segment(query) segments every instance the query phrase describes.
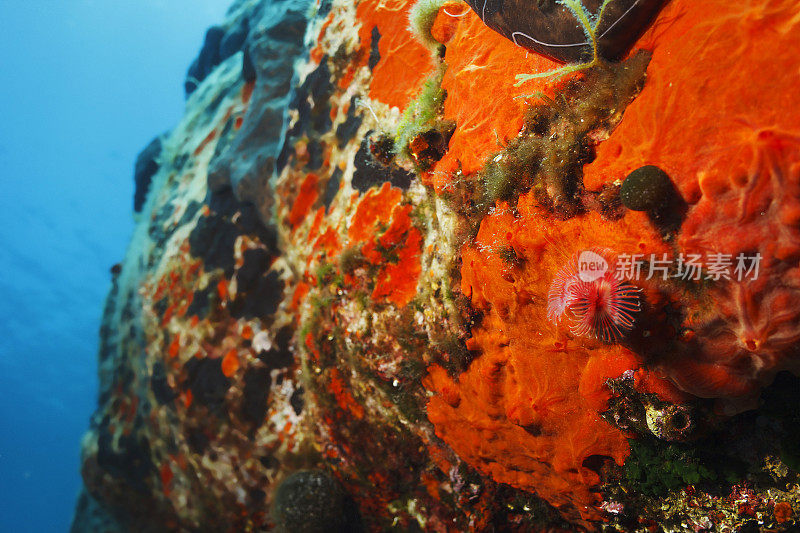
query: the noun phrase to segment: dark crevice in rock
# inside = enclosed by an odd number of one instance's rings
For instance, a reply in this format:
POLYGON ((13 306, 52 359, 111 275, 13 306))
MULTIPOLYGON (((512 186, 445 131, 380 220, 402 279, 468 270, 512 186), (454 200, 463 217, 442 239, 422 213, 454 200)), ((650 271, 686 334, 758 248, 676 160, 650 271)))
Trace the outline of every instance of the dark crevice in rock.
POLYGON ((213 411, 219 411, 224 403, 226 393, 230 386, 230 381, 222 372, 220 358, 207 358, 203 359, 191 358, 184 366, 187 376, 186 387, 192 391, 194 402, 207 407, 213 411))
POLYGON ((159 168, 158 159, 162 150, 162 146, 161 135, 151 141, 139 154, 136 159, 134 175, 135 192, 134 193, 134 212, 140 212, 145 202, 150 186, 153 177, 157 172, 159 168))
MULTIPOLYGON (((305 137, 312 139, 318 138, 323 134, 331 129, 332 125, 329 100, 334 90, 331 80, 331 73, 324 58, 318 68, 308 75, 304 81, 293 94, 289 107, 297 112, 298 119, 295 123, 286 133, 286 139, 277 161, 277 167, 279 171, 285 167, 294 148, 295 143, 305 137)), ((321 159, 307 165, 311 168, 319 168, 321 164, 321 159)), ((309 147, 310 152, 314 151, 313 147, 309 147)))
POLYGON ((134 490, 144 493, 148 491, 147 478, 155 469, 151 459, 151 450, 148 442, 134 435, 123 435, 115 440, 111 434, 108 427, 99 427, 97 462, 100 467, 114 476, 123 480, 134 490))
POLYGON ((344 147, 347 143, 350 140, 354 137, 362 123, 363 119, 357 112, 359 108, 357 98, 353 97, 350 102, 346 118, 342 123, 338 125, 336 131, 337 143, 340 148, 344 147))
POLYGON ((376 25, 372 30, 371 35, 371 39, 370 54, 368 62, 368 65, 371 71, 376 67, 381 58, 379 50, 379 43, 381 35, 376 25))
POLYGON ((207 200, 210 211, 210 215, 200 217, 189 237, 190 250, 193 256, 203 258, 206 271, 221 268, 227 277, 232 276, 234 271, 234 244, 239 235, 257 236, 261 242, 273 254, 277 253, 277 238, 274 228, 263 226, 254 206, 248 203, 241 202, 235 198, 230 188, 214 193, 210 193, 207 200))
POLYGON ((169 386, 165 370, 163 364, 159 362, 154 364, 150 381, 151 383, 151 389, 156 400, 159 404, 171 406, 173 401, 179 394, 169 386))
POLYGON ((244 376, 244 382, 242 408, 242 417, 252 424, 251 433, 258 429, 264 421, 267 411, 267 404, 271 383, 269 368, 252 368, 247 371, 244 376))
POLYGON ((323 200, 325 207, 329 209, 335 197, 339 190, 343 173, 338 167, 333 172, 326 185, 323 200))
POLYGON ((388 181, 394 186, 403 189, 408 189, 413 178, 413 174, 391 163, 388 166, 381 163, 374 158, 371 152, 369 139, 365 137, 360 146, 358 151, 355 156, 355 171, 352 180, 352 187, 361 192, 365 192, 372 187, 380 187, 383 183, 388 181))
POLYGON ((236 318, 245 318, 270 317, 274 314, 283 298, 284 284, 275 271, 270 271, 255 280, 254 286, 247 291, 237 292, 237 298, 231 303, 230 314, 236 318))
POLYGON ((291 343, 294 333, 294 329, 290 326, 284 326, 277 332, 272 348, 266 351, 261 351, 257 354, 259 359, 266 364, 269 369, 281 369, 290 367, 294 362, 294 356, 291 350, 291 343))

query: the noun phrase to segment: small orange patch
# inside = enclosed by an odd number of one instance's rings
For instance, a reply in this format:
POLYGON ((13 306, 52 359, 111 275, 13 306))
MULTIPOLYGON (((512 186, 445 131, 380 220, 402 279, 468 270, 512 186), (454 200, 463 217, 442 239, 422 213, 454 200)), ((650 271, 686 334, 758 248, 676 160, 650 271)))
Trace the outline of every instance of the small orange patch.
POLYGON ((317 239, 314 244, 314 250, 324 250, 329 257, 336 255, 340 251, 341 247, 338 234, 333 228, 329 228, 321 235, 317 239))
POLYGON ((299 282, 294 292, 292 299, 291 308, 296 311, 305 297, 308 293, 310 289, 310 284, 303 282, 299 282))
POLYGON ((303 221, 312 206, 319 196, 317 189, 318 176, 313 173, 308 173, 300 186, 300 190, 292 206, 288 219, 290 225, 295 228, 303 221))
POLYGON ((204 149, 207 145, 209 143, 215 138, 217 134, 216 129, 213 129, 203 140, 198 146, 195 150, 193 155, 198 156, 204 149))
POLYGON ((364 408, 355 399, 347 388, 347 385, 341 376, 337 368, 330 369, 330 390, 334 395, 340 407, 352 413, 359 420, 364 417, 364 408))
POLYGON ((333 21, 334 13, 330 13, 323 24, 318 35, 317 42, 319 43, 313 47, 310 52, 310 58, 315 64, 319 64, 324 56, 324 52, 321 44, 324 37, 329 27, 333 21))
POLYGON ((221 369, 223 373, 226 377, 232 377, 239 368, 240 364, 238 354, 236 349, 232 349, 226 353, 222 360, 221 369))
POLYGON ((314 240, 317 236, 324 218, 325 211, 325 207, 319 207, 316 212, 314 220, 308 234, 308 241, 314 240))
POLYGON ((433 69, 431 54, 428 49, 418 42, 408 28, 408 13, 414 3, 406 0, 362 0, 358 5, 356 17, 362 22, 359 34, 362 65, 366 65, 370 56, 373 29, 377 27, 381 37, 378 43, 380 60, 373 69, 369 96, 394 107, 404 108, 417 92, 423 81, 433 69))
POLYGON ((420 258, 422 240, 422 236, 419 230, 411 224, 410 214, 413 208, 410 204, 401 207, 402 191, 385 182, 379 191, 370 190, 358 205, 356 212, 351 221, 349 236, 353 244, 366 241, 361 250, 367 260, 376 265, 381 265, 372 294, 373 299, 386 299, 400 307, 405 306, 416 294, 417 281, 421 270, 420 258), (389 223, 388 228, 375 240, 374 235, 379 229, 380 225, 389 223))
POLYGON ((221 300, 224 301, 228 298, 228 287, 227 283, 225 279, 221 279, 217 284, 217 292, 221 300))
POLYGON ((248 104, 252 95, 254 90, 255 82, 250 82, 243 85, 241 95, 241 99, 243 104, 248 104))
POLYGON ((185 408, 189 408, 191 405, 193 401, 193 394, 190 388, 189 390, 188 388, 182 396, 183 404, 185 408))
POLYGON ((166 309, 162 318, 162 323, 161 321, 162 326, 166 326, 169 322, 172 317, 175 310, 175 304, 170 304, 166 309))
POLYGON ((165 462, 161 465, 160 470, 160 477, 164 494, 167 496, 169 495, 171 489, 170 484, 174 476, 174 475, 168 463, 165 462))
POLYGON ((394 303, 399 307, 403 307, 411 301, 416 294, 417 283, 421 270, 420 255, 422 236, 419 230, 411 225, 410 213, 412 205, 395 207, 391 226, 377 241, 384 250, 389 250, 396 257, 396 261, 385 262, 383 255, 376 248, 374 242, 369 243, 363 247, 364 255, 375 264, 384 264, 378 275, 372 295, 373 299, 386 299, 394 303))
POLYGON ((393 208, 402 200, 402 190, 390 186, 390 182, 385 182, 379 190, 372 189, 367 192, 357 207, 356 212, 351 220, 348 234, 351 241, 356 242, 363 242, 369 240, 374 233, 376 225, 380 222, 389 223, 393 208))
POLYGON ((324 53, 321 46, 319 45, 313 47, 310 51, 309 55, 312 62, 319 64, 324 56, 324 53))
POLYGON ((773 513, 776 521, 780 524, 782 524, 788 521, 792 518, 793 514, 793 510, 791 506, 788 502, 780 502, 775 505, 773 513))
POLYGON ((176 334, 168 348, 168 354, 172 359, 178 355, 180 348, 180 334, 176 334))

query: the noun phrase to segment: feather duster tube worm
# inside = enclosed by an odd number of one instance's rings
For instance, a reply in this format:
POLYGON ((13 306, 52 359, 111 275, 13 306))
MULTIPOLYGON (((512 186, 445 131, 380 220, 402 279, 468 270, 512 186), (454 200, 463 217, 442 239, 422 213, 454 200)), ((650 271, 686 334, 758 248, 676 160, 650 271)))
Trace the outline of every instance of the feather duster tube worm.
POLYGON ((636 313, 641 309, 640 290, 628 282, 617 277, 613 267, 614 261, 605 258, 611 256, 610 251, 586 250, 574 256, 556 275, 548 292, 548 320, 557 325, 563 316, 569 316, 572 322, 570 329, 574 335, 599 339, 607 343, 619 342, 633 327, 636 313))

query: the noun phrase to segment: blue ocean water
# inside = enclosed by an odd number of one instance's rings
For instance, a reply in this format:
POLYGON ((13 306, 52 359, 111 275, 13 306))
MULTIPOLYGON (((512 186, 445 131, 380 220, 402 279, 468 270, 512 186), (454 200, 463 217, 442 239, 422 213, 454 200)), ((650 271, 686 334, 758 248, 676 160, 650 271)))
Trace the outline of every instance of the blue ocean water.
POLYGON ((133 163, 138 152, 156 135, 174 126, 183 112, 183 76, 199 49, 207 27, 222 20, 230 0, 0 0, 0 173, 0 447, 0 531, 31 532, 67 531, 79 486, 79 444, 96 401, 97 335, 103 302, 110 285, 109 268, 122 258, 132 229, 133 163))

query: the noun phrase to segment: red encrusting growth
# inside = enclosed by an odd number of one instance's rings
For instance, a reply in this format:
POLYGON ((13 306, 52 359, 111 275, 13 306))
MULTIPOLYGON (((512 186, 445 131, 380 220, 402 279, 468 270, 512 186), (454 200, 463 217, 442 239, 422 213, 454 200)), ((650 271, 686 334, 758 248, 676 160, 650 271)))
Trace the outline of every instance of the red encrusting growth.
POLYGON ((208 144, 215 139, 217 135, 217 129, 212 129, 208 134, 201 142, 194 151, 193 155, 196 156, 203 152, 203 151, 208 144))
POLYGON ((295 228, 302 222, 309 212, 314 203, 318 200, 319 194, 317 187, 318 181, 318 176, 313 173, 308 173, 302 183, 293 204, 289 214, 288 221, 291 226, 295 228))
POLYGON ((221 365, 221 369, 223 374, 227 377, 232 377, 239 368, 240 364, 238 354, 236 349, 232 349, 227 352, 223 358, 221 365))
POLYGON ((330 389, 340 407, 354 415, 358 419, 364 418, 364 409, 360 403, 358 403, 351 393, 348 386, 341 376, 337 368, 330 369, 330 389))
POLYGON ((370 97, 389 105, 404 108, 416 94, 425 79, 434 69, 430 51, 416 40, 408 27, 408 13, 414 3, 404 0, 362 0, 358 5, 356 15, 361 24, 359 32, 361 60, 359 66, 367 66, 372 46, 373 29, 377 28, 380 35, 378 46, 380 59, 372 71, 372 77, 370 87, 370 97))
POLYGON ((341 249, 341 245, 339 239, 339 234, 333 228, 329 228, 317 238, 314 244, 314 250, 323 250, 329 258, 338 254, 341 249))
POLYGON ((252 96, 253 91, 255 86, 255 82, 247 82, 242 87, 241 96, 241 100, 244 105, 249 104, 250 99, 252 96))
POLYGON ((431 36, 438 42, 446 45, 453 38, 459 23, 459 19, 471 10, 461 2, 447 2, 439 9, 431 29, 431 36))
POLYGON ((292 297, 291 306, 292 310, 297 310, 310 290, 310 285, 302 281, 298 283, 296 288, 292 297))
POLYGON ((228 291, 228 282, 224 279, 220 279, 217 283, 216 287, 218 295, 221 301, 227 300, 229 292, 228 291))
POLYGON ((787 502, 780 502, 776 503, 773 511, 773 516, 775 517, 775 521, 780 524, 783 524, 790 520, 794 514, 791 504, 787 502))
POLYGON ((181 397, 184 408, 188 409, 192 404, 193 402, 193 394, 191 389, 187 389, 186 391, 182 393, 180 397, 181 397))
MULTIPOLYGON (((600 480, 597 474, 583 464, 592 455, 608 456, 621 465, 629 452, 625 436, 598 416, 611 395, 605 381, 640 367, 642 360, 626 348, 570 335, 568 327, 551 325, 547 319, 547 297, 552 279, 570 257, 580 251, 606 246, 620 253, 663 253, 667 248, 643 216, 612 223, 593 213, 556 223, 537 204, 532 192, 519 198, 515 213, 502 203, 482 221, 476 240, 462 249, 462 292, 470 298, 474 308, 485 315, 479 327, 474 328, 467 348, 479 355, 456 382, 444 370, 433 367, 426 384, 435 394, 428 404, 428 414, 439 436, 470 464, 497 481, 537 493, 574 520, 600 518, 593 486, 600 480), (519 262, 510 268, 501 250, 511 246, 519 262)), ((645 294, 655 295, 645 286, 645 294)))
POLYGON ((388 223, 393 209, 402 200, 402 190, 391 187, 390 182, 385 182, 380 189, 370 189, 359 203, 355 213, 350 222, 348 233, 349 239, 353 242, 363 242, 373 237, 378 222, 388 223))
POLYGON ((385 299, 394 303, 399 307, 406 306, 417 294, 417 281, 421 272, 420 255, 422 236, 419 230, 412 226, 409 214, 412 209, 412 205, 396 206, 392 216, 392 223, 388 230, 377 240, 369 243, 362 248, 363 252, 367 259, 378 265, 383 265, 378 275, 372 295, 373 299, 380 300, 385 299))
POLYGON ((492 155, 502 150, 504 143, 517 136, 522 126, 526 101, 518 96, 542 92, 550 94, 555 83, 552 78, 543 78, 520 87, 514 87, 516 75, 522 73, 543 72, 554 69, 559 65, 546 58, 527 52, 485 25, 471 9, 462 17, 456 19, 445 13, 444 9, 453 14, 461 14, 464 8, 458 11, 448 4, 440 12, 437 18, 447 17, 456 21, 447 23, 447 34, 452 34, 448 41, 444 60, 448 66, 441 85, 447 92, 444 108, 444 118, 455 121, 457 127, 449 143, 449 150, 425 178, 439 192, 446 191, 452 184, 452 174, 459 169, 465 174, 477 172, 492 155))
POLYGON ((402 191, 385 182, 381 189, 368 191, 357 207, 348 232, 351 244, 364 243, 361 250, 367 260, 373 264, 381 266, 372 295, 373 299, 390 301, 400 307, 407 305, 416 294, 417 283, 421 270, 420 260, 422 240, 422 234, 412 223, 410 215, 413 207, 409 205, 400 205, 402 191), (380 224, 388 224, 388 228, 382 233, 377 232, 380 224), (376 240, 376 233, 380 234, 376 240))
POLYGON ((308 233, 308 240, 311 241, 317 237, 324 219, 325 207, 319 207, 316 211, 313 221, 308 233))
POLYGON ((677 0, 668 3, 654 26, 642 37, 642 46, 653 51, 645 86, 609 139, 599 145, 596 160, 585 167, 585 184, 590 190, 623 177, 643 165, 655 165, 666 171, 690 207, 679 234, 677 253, 724 254, 735 268, 738 255, 761 255, 758 279, 715 280, 700 298, 685 300, 686 315, 694 318, 685 325, 693 334, 660 369, 684 390, 702 397, 751 399, 780 370, 797 367, 794 345, 800 338, 800 308, 792 302, 800 300, 800 230, 800 107, 795 103, 800 76, 796 54, 775 53, 800 47, 800 21, 795 0, 744 1, 733 4, 724 0, 701 2, 677 0))
POLYGON ((171 342, 167 351, 169 356, 172 358, 176 357, 178 355, 180 348, 180 334, 176 334, 171 342))
POLYGON ((654 371, 649 371, 643 368, 636 371, 635 376, 635 388, 641 392, 655 394, 665 401, 675 404, 685 404, 697 398, 677 388, 676 385, 667 378, 654 371))
POLYGON ((171 489, 171 482, 174 476, 174 475, 168 463, 166 462, 161 465, 159 470, 160 478, 162 485, 162 489, 166 497, 170 495, 171 489))

